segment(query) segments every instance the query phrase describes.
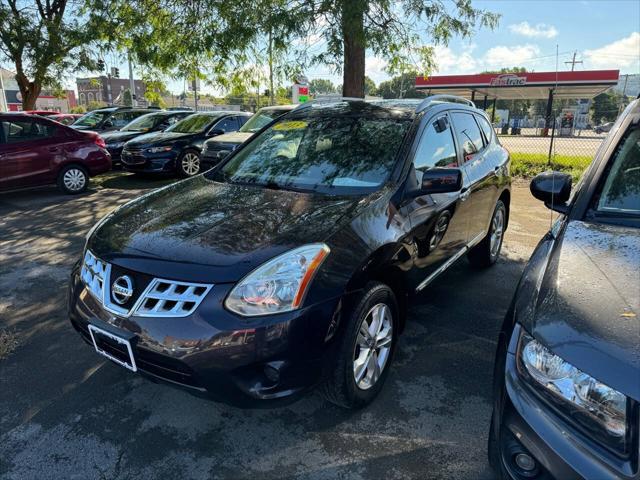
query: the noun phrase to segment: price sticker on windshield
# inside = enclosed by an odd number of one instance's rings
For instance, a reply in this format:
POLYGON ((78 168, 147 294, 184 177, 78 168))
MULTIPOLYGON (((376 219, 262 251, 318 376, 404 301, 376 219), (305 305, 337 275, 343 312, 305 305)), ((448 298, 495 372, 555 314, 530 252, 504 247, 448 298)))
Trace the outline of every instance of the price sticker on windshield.
POLYGON ((308 125, 308 123, 304 121, 285 121, 274 125, 273 130, 279 131, 292 130, 296 130, 305 129, 308 125))

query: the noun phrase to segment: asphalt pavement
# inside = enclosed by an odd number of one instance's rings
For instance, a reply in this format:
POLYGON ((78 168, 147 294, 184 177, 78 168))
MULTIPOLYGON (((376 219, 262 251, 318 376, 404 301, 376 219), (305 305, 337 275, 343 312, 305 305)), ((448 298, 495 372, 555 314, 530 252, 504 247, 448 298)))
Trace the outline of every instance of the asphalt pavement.
POLYGON ((60 195, 52 188, 0 195, 0 327, 14 331, 20 343, 15 352, 0 362, 0 478, 4 480, 177 478, 182 479, 493 479, 486 458, 486 440, 491 408, 491 379, 497 333, 520 274, 537 241, 550 226, 550 213, 521 186, 514 186, 510 225, 500 261, 490 270, 473 271, 463 259, 426 289, 410 308, 408 326, 400 340, 397 355, 381 395, 372 405, 356 413, 342 410, 312 393, 290 406, 266 410, 242 410, 195 397, 174 388, 149 382, 102 358, 81 340, 66 318, 66 288, 71 265, 81 256, 85 234, 98 219, 120 204, 166 182, 118 173, 103 178, 86 194, 76 197, 60 195))

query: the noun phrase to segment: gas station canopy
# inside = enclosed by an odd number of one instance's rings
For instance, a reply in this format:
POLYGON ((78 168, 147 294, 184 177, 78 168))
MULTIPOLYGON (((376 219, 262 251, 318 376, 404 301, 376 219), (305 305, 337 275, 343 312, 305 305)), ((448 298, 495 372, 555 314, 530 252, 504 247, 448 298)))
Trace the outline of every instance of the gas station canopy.
POLYGON ((416 88, 425 91, 429 94, 443 93, 465 97, 476 101, 485 97, 491 100, 547 99, 550 95, 550 90, 555 98, 567 98, 590 99, 618 83, 619 75, 619 70, 593 70, 589 71, 531 72, 508 74, 489 74, 455 75, 420 77, 416 77, 416 88))

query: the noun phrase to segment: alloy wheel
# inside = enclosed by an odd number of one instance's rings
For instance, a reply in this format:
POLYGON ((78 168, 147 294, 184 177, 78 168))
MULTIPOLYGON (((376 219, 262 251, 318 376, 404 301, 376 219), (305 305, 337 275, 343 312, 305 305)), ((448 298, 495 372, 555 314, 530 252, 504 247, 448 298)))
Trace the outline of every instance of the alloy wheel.
POLYGON ((86 177, 83 171, 79 169, 75 168, 71 168, 65 172, 63 176, 63 181, 64 185, 69 191, 74 192, 80 191, 84 188, 86 181, 86 177))
POLYGON ((181 162, 183 170, 187 175, 192 176, 198 174, 200 170, 200 158, 195 153, 187 152, 183 157, 181 162))
POLYGON ((383 303, 379 303, 372 307, 362 321, 360 325, 354 350, 353 363, 353 372, 356 385, 363 391, 373 387, 380 377, 386 366, 390 355, 393 337, 393 327, 392 314, 389 306, 383 303))
POLYGON ((492 257, 497 255, 501 245, 504 229, 504 211, 502 208, 498 208, 495 213, 491 225, 490 248, 490 253, 492 257))

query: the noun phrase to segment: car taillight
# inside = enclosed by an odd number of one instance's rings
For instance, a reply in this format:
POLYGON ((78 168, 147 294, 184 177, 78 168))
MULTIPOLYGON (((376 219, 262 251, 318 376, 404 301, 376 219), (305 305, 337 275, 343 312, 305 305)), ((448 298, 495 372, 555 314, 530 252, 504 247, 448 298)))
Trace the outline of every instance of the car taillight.
POLYGON ((102 148, 106 148, 106 144, 103 138, 98 135, 95 138, 94 143, 98 146, 102 148))

